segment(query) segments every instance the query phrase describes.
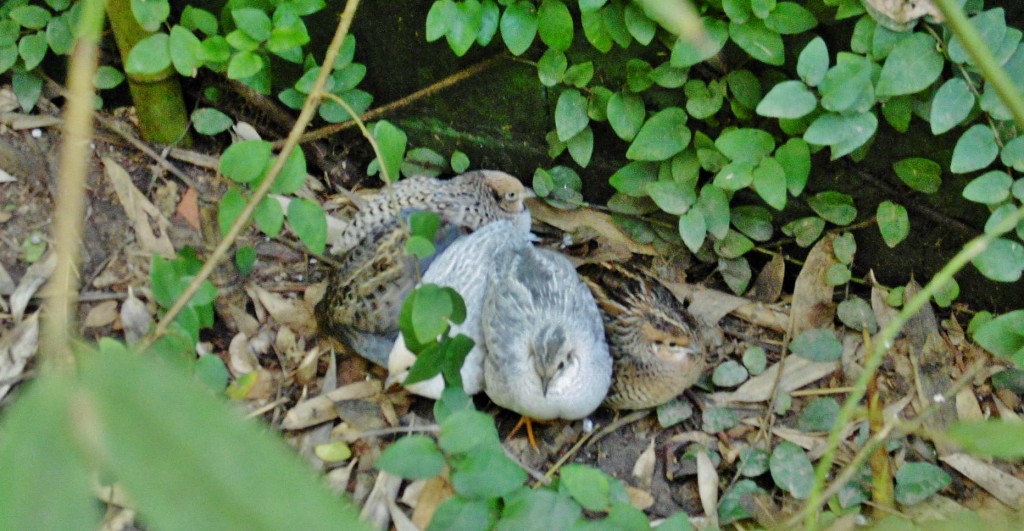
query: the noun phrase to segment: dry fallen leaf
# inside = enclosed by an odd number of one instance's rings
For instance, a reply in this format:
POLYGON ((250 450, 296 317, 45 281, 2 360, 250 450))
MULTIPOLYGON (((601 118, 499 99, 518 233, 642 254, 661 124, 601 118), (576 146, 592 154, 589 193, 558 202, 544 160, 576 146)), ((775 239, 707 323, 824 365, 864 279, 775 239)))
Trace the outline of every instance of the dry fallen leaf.
POLYGON ((590 209, 562 210, 552 207, 542 200, 533 198, 526 200, 533 219, 555 227, 567 233, 574 233, 587 226, 597 233, 597 238, 607 242, 614 247, 623 247, 635 254, 654 255, 658 254, 653 245, 637 243, 616 227, 610 215, 590 209))
POLYGON ((755 301, 767 303, 772 303, 777 302, 782 293, 785 270, 785 262, 783 254, 779 253, 773 255, 772 259, 762 268, 755 281, 754 286, 748 296, 755 301))
POLYGON ((238 376, 254 371, 259 367, 259 363, 250 345, 249 337, 244 334, 238 333, 232 339, 229 345, 229 356, 228 365, 233 375, 238 376))
POLYGON ((128 218, 132 221, 133 229, 140 246, 144 251, 158 254, 169 259, 175 257, 175 250, 168 236, 169 222, 157 208, 135 186, 129 174, 117 162, 104 156, 103 161, 106 175, 115 190, 128 218))
POLYGON ((0 263, 0 296, 4 296, 12 294, 16 287, 12 278, 4 267, 2 263, 0 263))
POLYGON ((718 506, 719 484, 718 486, 719 478, 714 466, 706 451, 696 451, 697 471, 697 478, 698 490, 703 510, 708 520, 709 528, 718 528, 717 508, 718 506))
POLYGON ((312 309, 302 299, 289 299, 281 296, 257 286, 251 286, 252 291, 277 323, 288 326, 301 335, 308 335, 316 332, 316 321, 312 309))
POLYGON ((962 453, 954 452, 941 457, 942 461, 1006 504, 1016 510, 1024 509, 1024 481, 1012 475, 1001 470, 994 465, 962 453))
MULTIPOLYGON (((785 365, 779 385, 781 391, 787 392, 799 389, 832 373, 840 367, 839 362, 814 362, 795 356, 787 356, 784 361, 785 365)), ((749 380, 732 392, 721 392, 712 394, 711 398, 717 403, 724 404, 731 402, 758 402, 768 400, 779 368, 778 362, 759 375, 749 380)))
POLYGON ((28 268, 10 298, 11 312, 15 322, 20 321, 30 301, 37 291, 54 273, 57 262, 56 255, 51 252, 44 258, 38 261, 28 268))
POLYGON ((197 231, 201 230, 201 225, 199 213, 198 196, 198 192, 193 188, 189 187, 182 196, 175 213, 187 222, 190 227, 197 231))
POLYGON ((375 380, 367 380, 346 385, 328 393, 311 398, 299 403, 286 413, 281 425, 283 430, 293 430, 307 427, 337 418, 338 414, 335 408, 335 402, 368 398, 380 392, 381 388, 380 382, 375 380))
POLYGON ((389 505, 394 503, 402 481, 400 477, 381 471, 378 475, 373 487, 363 506, 359 519, 366 522, 375 529, 388 529, 390 521, 390 514, 389 505))
POLYGON ((839 263, 833 252, 833 242, 836 236, 829 234, 816 243, 809 253, 795 283, 790 314, 791 324, 791 333, 794 338, 805 330, 828 327, 833 323, 836 307, 833 301, 834 288, 826 282, 826 274, 830 267, 839 263))
POLYGON ((639 485, 645 488, 650 488, 653 479, 656 463, 655 440, 652 438, 648 446, 640 455, 634 464, 632 471, 632 475, 637 481, 639 485))
POLYGON ((94 328, 106 326, 111 324, 118 318, 119 314, 116 300, 108 300, 95 305, 88 311, 82 325, 86 328, 94 328))
MULTIPOLYGON (((38 349, 39 329, 38 311, 18 324, 0 339, 0 381, 6 381, 14 379, 21 375, 27 363, 36 353, 38 349)), ((5 397, 13 384, 0 385, 0 398, 5 397)))

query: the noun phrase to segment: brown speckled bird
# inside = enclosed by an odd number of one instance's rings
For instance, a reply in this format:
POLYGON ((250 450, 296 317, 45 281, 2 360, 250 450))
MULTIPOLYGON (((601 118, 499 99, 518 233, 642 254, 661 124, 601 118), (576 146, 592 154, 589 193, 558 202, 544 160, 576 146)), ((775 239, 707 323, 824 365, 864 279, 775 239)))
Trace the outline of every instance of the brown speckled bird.
POLYGON ((518 179, 506 173, 493 170, 478 170, 459 175, 449 180, 443 180, 422 176, 413 177, 394 183, 389 190, 384 188, 356 213, 339 237, 332 243, 331 254, 340 255, 360 244, 365 246, 367 236, 375 233, 395 220, 396 212, 425 210, 437 213, 445 222, 471 230, 497 219, 508 219, 524 230, 529 230, 530 217, 523 200, 530 194, 518 179))
POLYGON ((416 177, 393 184, 391 193, 384 191, 372 198, 356 215, 334 245, 342 256, 340 265, 330 273, 326 293, 315 309, 320 331, 336 338, 360 355, 381 366, 386 366, 388 355, 398 334, 397 318, 404 298, 415 287, 419 274, 426 270, 432 258, 422 260, 405 252, 405 244, 409 236, 406 226, 396 215, 395 206, 405 216, 414 211, 426 210, 438 213, 442 220, 436 244, 439 253, 460 234, 499 219, 509 220, 516 226, 529 230, 530 215, 523 202, 529 191, 515 178, 502 172, 482 170, 467 173, 446 181, 423 177, 416 177))
POLYGON ((696 321, 681 303, 664 287, 646 273, 620 264, 597 264, 581 267, 580 272, 593 293, 602 312, 609 349, 614 362, 612 386, 603 403, 612 409, 641 409, 655 407, 671 400, 696 382, 700 377, 707 363, 704 347, 696 321))

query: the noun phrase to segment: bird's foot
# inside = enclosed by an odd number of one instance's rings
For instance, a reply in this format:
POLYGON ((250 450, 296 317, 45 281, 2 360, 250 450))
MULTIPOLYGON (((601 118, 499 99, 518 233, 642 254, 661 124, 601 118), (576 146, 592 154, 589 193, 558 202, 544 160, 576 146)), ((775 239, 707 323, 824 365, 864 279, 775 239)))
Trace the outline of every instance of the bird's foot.
POLYGON ((517 433, 519 429, 525 426, 527 433, 527 437, 530 444, 534 451, 539 452, 539 449, 534 436, 533 427, 533 423, 546 424, 553 424, 554 420, 541 420, 533 419, 527 416, 523 415, 506 437, 506 441, 510 440, 517 433))

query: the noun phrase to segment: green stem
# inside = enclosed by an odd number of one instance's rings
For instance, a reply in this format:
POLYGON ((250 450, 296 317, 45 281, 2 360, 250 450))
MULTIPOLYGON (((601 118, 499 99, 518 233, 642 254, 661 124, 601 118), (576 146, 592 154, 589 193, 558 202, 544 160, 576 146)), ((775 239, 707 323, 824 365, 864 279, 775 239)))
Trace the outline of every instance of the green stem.
POLYGON ((949 27, 960 40, 983 75, 1012 114, 1018 127, 1024 128, 1024 101, 1018 88, 998 62, 983 40, 977 29, 969 21, 966 15, 955 0, 934 0, 935 4, 943 14, 949 27))
POLYGON ((805 529, 816 530, 819 513, 818 508, 822 502, 822 491, 827 476, 835 460, 835 454, 840 442, 841 427, 846 425, 851 419, 860 401, 864 397, 868 384, 883 361, 885 354, 898 333, 909 319, 915 315, 930 299, 940 289, 959 271, 969 262, 987 249, 991 242, 1001 235, 1015 228, 1017 224, 1024 219, 1024 206, 1004 219, 990 232, 975 238, 966 244, 963 249, 946 264, 916 296, 906 302, 902 310, 874 339, 871 350, 864 363, 864 367, 842 407, 835 423, 836 429, 831 431, 823 454, 816 468, 815 482, 806 505, 805 529))

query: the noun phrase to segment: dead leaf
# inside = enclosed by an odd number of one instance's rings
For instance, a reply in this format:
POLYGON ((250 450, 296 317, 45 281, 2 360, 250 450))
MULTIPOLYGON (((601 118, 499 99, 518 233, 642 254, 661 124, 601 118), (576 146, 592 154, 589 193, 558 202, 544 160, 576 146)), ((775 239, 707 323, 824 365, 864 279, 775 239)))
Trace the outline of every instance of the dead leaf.
POLYGON ((633 507, 640 510, 645 510, 654 505, 655 499, 651 493, 646 490, 633 487, 629 485, 625 485, 624 488, 626 492, 629 504, 633 507))
POLYGON ((747 512, 751 514, 759 527, 766 529, 776 528, 780 519, 780 511, 771 494, 763 491, 747 492, 740 496, 739 503, 747 512))
MULTIPOLYGON (((949 390, 953 383, 948 371, 953 357, 939 332, 939 326, 930 302, 926 302, 914 316, 909 319, 903 330, 914 359, 920 385, 922 405, 929 405, 949 390)), ((936 432, 945 433, 957 419, 955 402, 945 401, 940 404, 937 414, 929 416, 924 422, 925 426, 936 432)), ((912 278, 906 287, 904 296, 908 299, 912 298, 920 292, 921 286, 912 278)), ((940 454, 955 451, 955 447, 943 439, 938 439, 934 441, 940 454)))
POLYGON ((198 192, 193 188, 189 187, 182 196, 175 213, 182 218, 192 228, 197 231, 201 230, 198 200, 198 192))
POLYGON ((437 476, 426 481, 423 487, 420 491, 416 499, 412 516, 412 521, 419 529, 426 529, 432 519, 437 508, 445 501, 454 495, 454 492, 446 480, 441 476, 437 476))
POLYGON ((389 505, 393 503, 402 481, 399 477, 380 471, 360 514, 360 519, 376 529, 388 529, 390 521, 390 514, 389 505))
POLYGON ((645 488, 650 488, 653 479, 656 463, 655 444, 655 440, 652 438, 648 446, 640 455, 634 464, 632 471, 633 477, 637 480, 639 485, 645 488))
POLYGON ((141 300, 134 296, 134 290, 129 286, 129 293, 121 308, 120 316, 126 342, 130 345, 137 342, 148 333, 149 329, 152 324, 153 320, 145 304, 141 300))
POLYGON ((250 345, 249 339, 245 334, 239 333, 234 336, 229 344, 229 356, 228 365, 233 375, 238 376, 249 373, 255 370, 260 366, 257 358, 250 345))
POLYGON ((166 258, 174 258, 175 250, 168 236, 169 222, 163 215, 135 186, 129 174, 116 162, 104 156, 103 161, 105 173, 115 190, 128 218, 132 221, 134 231, 140 246, 144 251, 157 254, 166 258), (156 231, 152 225, 156 224, 156 231))
POLYGON ((15 322, 20 321, 30 301, 37 291, 54 273, 57 263, 57 259, 55 253, 49 252, 45 258, 38 261, 28 268, 10 298, 11 312, 15 322))
POLYGON ((781 332, 787 329, 789 321, 788 315, 763 303, 753 302, 749 300, 732 294, 695 285, 687 284, 662 282, 679 300, 691 300, 689 310, 703 322, 707 320, 716 323, 727 314, 731 314, 738 318, 761 327, 781 332))
POLYGON ((0 263, 0 296, 6 296, 12 294, 16 287, 13 280, 5 268, 4 268, 2 263, 0 263))
POLYGON ((316 321, 312 309, 302 299, 289 299, 276 294, 254 285, 250 288, 277 323, 291 327, 301 335, 309 335, 316 332, 316 321))
MULTIPOLYGON (((317 344, 306 354, 296 369, 295 374, 295 379, 298 384, 305 386, 310 385, 315 381, 321 352, 317 344)), ((333 360, 333 356, 330 358, 333 360)))
POLYGON ((368 398, 380 392, 381 388, 380 382, 375 380, 368 380, 345 385, 333 391, 311 398, 299 403, 286 413, 281 426, 285 430, 300 429, 338 418, 338 414, 335 408, 335 402, 368 398))
POLYGON ((983 461, 966 454, 956 452, 940 457, 942 461, 956 470, 1004 503, 1016 510, 1024 509, 1024 482, 1016 477, 1001 470, 994 465, 983 461))
POLYGON ((237 121, 231 128, 233 133, 237 136, 239 140, 260 140, 262 139, 255 127, 248 123, 243 121, 237 121))
POLYGON ((336 468, 328 472, 325 478, 330 488, 335 492, 339 494, 346 493, 351 475, 359 459, 354 457, 345 468, 336 468))
POLYGON ((115 321, 119 316, 116 300, 108 300, 100 303, 92 307, 87 314, 83 322, 84 328, 95 328, 109 325, 115 321))
POLYGON ((719 480, 717 472, 706 450, 696 452, 698 490, 703 510, 708 520, 709 528, 718 528, 718 523, 717 512, 719 488, 718 484, 719 480))
POLYGON ((585 227, 589 227, 597 233, 599 238, 608 242, 612 245, 624 247, 634 254, 654 255, 658 254, 653 245, 637 243, 616 227, 610 215, 590 209, 564 210, 557 209, 536 198, 529 198, 526 202, 533 219, 545 223, 568 233, 574 233, 585 227))
POLYGON ((17 179, 12 175, 6 171, 2 168, 0 168, 0 184, 15 182, 17 179))
POLYGON ((748 295, 752 300, 767 303, 773 303, 777 301, 781 295, 783 287, 783 283, 785 272, 785 261, 782 253, 776 253, 772 258, 762 269, 755 280, 754 287, 748 295))
POLYGON ((393 499, 387 498, 386 500, 390 516, 393 524, 396 531, 420 531, 420 528, 416 526, 413 522, 397 505, 393 499))
POLYGON ((887 303, 887 299, 889 291, 877 282, 873 270, 868 273, 867 280, 872 284, 871 297, 871 306, 880 330, 885 328, 892 319, 898 314, 898 310, 887 303))
POLYGON ((961 389, 956 396, 956 408, 959 421, 977 421, 984 420, 985 416, 971 386, 968 386, 961 389))
MULTIPOLYGON (((784 361, 785 365, 779 385, 779 389, 784 392, 788 392, 799 389, 824 377, 839 369, 840 365, 838 361, 830 362, 817 362, 804 359, 797 356, 787 356, 784 361)), ((770 398, 776 375, 779 369, 779 363, 775 363, 761 374, 747 381, 733 392, 719 393, 714 393, 710 396, 716 403, 723 404, 731 402, 757 402, 764 401, 770 398)))
POLYGON ((791 332, 793 337, 806 330, 831 326, 835 316, 836 305, 833 301, 834 287, 826 283, 826 273, 830 267, 839 263, 833 252, 833 242, 836 235, 829 234, 818 241, 810 251, 796 280, 790 314, 791 332))
MULTIPOLYGON (((18 324, 0 339, 0 380, 5 381, 14 379, 21 375, 27 363, 36 353, 38 349, 39 329, 38 311, 18 324)), ((0 398, 5 397, 13 384, 0 385, 0 398)))

